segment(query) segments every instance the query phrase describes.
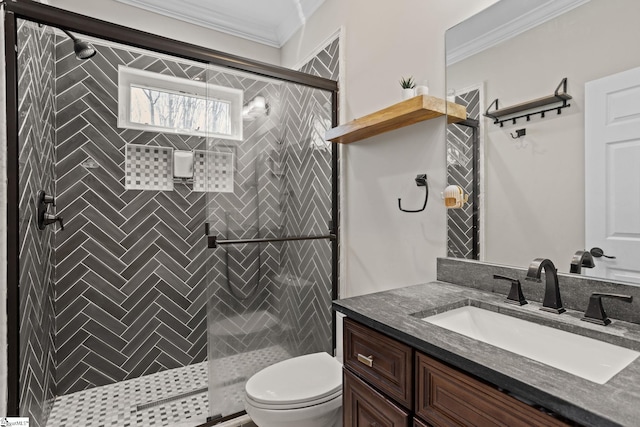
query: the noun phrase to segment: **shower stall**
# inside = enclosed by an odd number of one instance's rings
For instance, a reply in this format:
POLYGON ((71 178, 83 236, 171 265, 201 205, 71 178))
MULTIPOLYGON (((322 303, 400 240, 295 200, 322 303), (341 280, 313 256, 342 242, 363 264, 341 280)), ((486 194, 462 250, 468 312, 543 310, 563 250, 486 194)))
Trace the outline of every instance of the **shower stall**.
POLYGON ((297 72, 155 36, 36 3, 19 0, 5 4, 4 19, 7 94, 8 224, 9 415, 29 416, 34 426, 99 425, 208 425, 243 414, 243 385, 256 371, 281 360, 318 351, 334 352, 333 321, 330 303, 337 295, 338 230, 337 149, 323 139, 325 130, 336 124, 338 40, 331 42, 297 72))

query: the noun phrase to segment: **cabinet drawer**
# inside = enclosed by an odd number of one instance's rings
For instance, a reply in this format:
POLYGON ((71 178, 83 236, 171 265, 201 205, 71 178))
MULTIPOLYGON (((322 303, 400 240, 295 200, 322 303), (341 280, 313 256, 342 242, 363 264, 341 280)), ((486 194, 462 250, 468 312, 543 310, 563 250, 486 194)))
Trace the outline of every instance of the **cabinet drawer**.
POLYGON ((566 424, 488 385, 483 383, 420 353, 416 353, 416 414, 429 423, 438 426, 507 426, 511 427, 526 426, 565 426, 566 424))
POLYGON ((414 418, 413 423, 413 427, 430 427, 430 426, 416 418, 414 418))
POLYGON ((347 318, 344 322, 344 364, 372 385, 402 405, 410 409, 413 405, 412 390, 412 349, 407 346, 357 323, 347 318))
POLYGON ((409 427, 409 414, 403 409, 399 407, 362 381, 348 370, 344 368, 343 411, 343 423, 344 427, 368 427, 372 426, 381 427, 409 427))

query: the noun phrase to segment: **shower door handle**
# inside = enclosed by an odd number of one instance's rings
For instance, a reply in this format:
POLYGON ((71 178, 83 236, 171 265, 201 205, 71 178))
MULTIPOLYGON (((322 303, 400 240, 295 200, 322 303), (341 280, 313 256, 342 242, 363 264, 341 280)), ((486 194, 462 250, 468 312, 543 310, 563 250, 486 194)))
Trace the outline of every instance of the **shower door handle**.
POLYGON ((326 235, 310 236, 296 236, 277 238, 244 239, 232 240, 219 240, 217 236, 208 235, 207 238, 208 244, 208 248, 216 248, 222 245, 245 244, 253 244, 266 243, 290 241, 317 240, 329 239, 330 240, 336 240, 336 235, 331 233, 326 235))

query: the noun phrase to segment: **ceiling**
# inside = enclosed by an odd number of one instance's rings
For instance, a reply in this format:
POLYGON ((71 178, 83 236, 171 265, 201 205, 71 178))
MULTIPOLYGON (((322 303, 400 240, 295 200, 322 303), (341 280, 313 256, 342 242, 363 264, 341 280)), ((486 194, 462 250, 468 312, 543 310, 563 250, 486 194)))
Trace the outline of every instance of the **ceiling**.
POLYGON ((280 48, 306 21, 325 0, 116 0, 116 1, 204 27, 219 31, 274 47, 280 48))

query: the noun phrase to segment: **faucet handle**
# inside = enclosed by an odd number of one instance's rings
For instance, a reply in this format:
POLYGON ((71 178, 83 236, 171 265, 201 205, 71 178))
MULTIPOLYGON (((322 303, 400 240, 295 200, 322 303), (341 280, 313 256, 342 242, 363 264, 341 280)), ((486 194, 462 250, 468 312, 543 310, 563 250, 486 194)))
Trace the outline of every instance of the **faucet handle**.
POLYGON ((590 322, 606 326, 611 323, 611 321, 606 314, 602 302, 602 297, 619 299, 625 302, 631 303, 634 297, 627 295, 593 292, 590 297, 588 306, 583 318, 581 320, 590 322))
POLYGON ((56 204, 55 201, 55 197, 52 195, 47 194, 44 190, 39 190, 37 194, 37 197, 38 203, 45 205, 45 210, 47 204, 52 204, 55 208, 56 204))
POLYGON ((505 302, 515 304, 522 306, 528 303, 525 298, 522 291, 521 282, 517 279, 512 278, 500 275, 494 274, 493 277, 495 279, 511 281, 511 288, 505 302))
POLYGON ((60 226, 60 230, 63 231, 64 229, 63 219, 62 218, 52 214, 48 213, 44 213, 43 218, 43 229, 45 225, 55 224, 55 222, 58 222, 60 226))
POLYGON ((52 195, 43 194, 43 203, 53 205, 55 208, 56 204, 55 201, 55 197, 52 195))

